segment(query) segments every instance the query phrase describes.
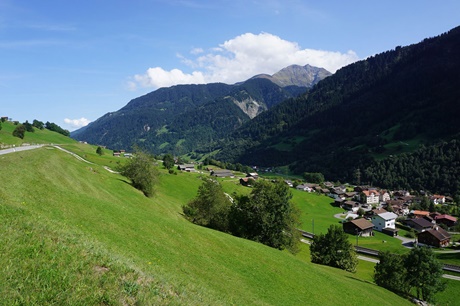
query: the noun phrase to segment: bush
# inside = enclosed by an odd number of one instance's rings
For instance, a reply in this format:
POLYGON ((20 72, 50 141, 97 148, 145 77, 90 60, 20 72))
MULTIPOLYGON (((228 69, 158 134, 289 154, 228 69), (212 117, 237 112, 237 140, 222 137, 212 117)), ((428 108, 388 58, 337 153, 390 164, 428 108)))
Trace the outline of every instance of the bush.
POLYGON ((25 126, 21 124, 22 125, 18 125, 12 133, 13 136, 22 139, 24 138, 26 130, 25 126))

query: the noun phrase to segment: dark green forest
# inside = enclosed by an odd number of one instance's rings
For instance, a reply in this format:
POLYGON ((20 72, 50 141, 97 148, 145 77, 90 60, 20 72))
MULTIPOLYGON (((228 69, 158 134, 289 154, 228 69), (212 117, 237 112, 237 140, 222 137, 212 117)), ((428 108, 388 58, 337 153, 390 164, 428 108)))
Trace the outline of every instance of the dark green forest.
MULTIPOLYGON (((399 47, 345 67, 318 83, 303 97, 287 100, 252 120, 229 136, 219 147, 220 151, 215 159, 259 166, 272 166, 289 165, 293 173, 316 172, 323 173, 327 179, 354 182, 357 169, 368 169, 377 160, 384 160, 400 154, 414 152, 421 145, 430 147, 442 141, 457 139, 460 132, 459 116, 460 79, 457 74, 460 69, 460 28, 456 28, 444 34, 407 47, 399 47)), ((438 183, 430 184, 408 182, 416 178, 411 178, 400 168, 400 172, 391 174, 397 177, 406 177, 409 187, 443 191, 456 192, 459 179, 458 174, 452 174, 449 179, 440 179, 435 176, 416 179, 425 181, 430 180, 438 183)), ((420 163, 425 173, 436 173, 432 169, 437 161, 429 164, 420 163)), ((402 181, 386 181, 385 186, 392 187, 402 186, 402 181)), ((367 177, 375 183, 384 183, 383 179, 367 177)))
POLYGON ((362 176, 363 180, 385 188, 390 187, 402 189, 405 188, 418 191, 421 190, 428 190, 435 193, 456 195, 460 190, 460 140, 453 140, 426 147, 422 145, 419 149, 410 154, 406 153, 379 161, 373 163, 363 171, 362 176))

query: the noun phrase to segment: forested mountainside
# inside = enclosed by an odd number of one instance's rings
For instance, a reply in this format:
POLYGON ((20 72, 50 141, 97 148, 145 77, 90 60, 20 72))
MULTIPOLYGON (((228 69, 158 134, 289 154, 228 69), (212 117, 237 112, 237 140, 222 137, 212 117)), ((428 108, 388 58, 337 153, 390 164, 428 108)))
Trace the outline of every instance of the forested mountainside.
POLYGON ((287 100, 251 121, 235 132, 221 146, 217 159, 245 164, 265 166, 290 165, 292 170, 298 173, 306 172, 323 172, 328 179, 355 181, 357 169, 367 169, 376 159, 380 160, 408 151, 415 151, 420 143, 429 146, 458 137, 460 130, 458 120, 460 113, 459 99, 460 93, 460 28, 456 28, 444 34, 406 47, 399 47, 345 67, 320 82, 301 98, 287 100))
POLYGON ((156 154, 163 153, 183 154, 196 150, 209 149, 211 143, 222 138, 230 133, 247 121, 286 99, 297 96, 305 92, 311 86, 330 74, 326 70, 308 66, 303 67, 299 66, 291 66, 284 69, 281 74, 266 77, 256 76, 244 82, 233 85, 218 83, 199 85, 179 85, 167 88, 162 88, 141 97, 132 100, 124 107, 118 111, 106 114, 86 127, 72 133, 72 137, 76 139, 107 146, 112 149, 131 148, 136 145, 156 154), (281 81, 285 86, 276 85, 275 81, 281 81))
POLYGON ((448 142, 442 142, 438 144, 426 147, 423 145, 413 153, 406 153, 372 163, 368 168, 358 170, 363 182, 376 183, 380 186, 387 188, 393 187, 401 189, 422 190, 427 190, 438 193, 443 194, 457 195, 460 190, 460 142, 457 138, 448 142))

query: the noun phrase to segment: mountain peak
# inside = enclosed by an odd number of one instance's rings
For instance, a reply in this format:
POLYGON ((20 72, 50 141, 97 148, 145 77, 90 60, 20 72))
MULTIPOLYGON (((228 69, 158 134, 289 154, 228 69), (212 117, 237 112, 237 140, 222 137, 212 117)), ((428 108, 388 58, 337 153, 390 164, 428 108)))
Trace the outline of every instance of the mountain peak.
POLYGON ((308 65, 303 66, 297 65, 291 65, 284 68, 272 75, 264 74, 260 74, 253 77, 254 78, 265 78, 282 87, 291 86, 295 86, 306 87, 310 88, 321 80, 333 74, 323 68, 314 67, 307 64, 308 65))

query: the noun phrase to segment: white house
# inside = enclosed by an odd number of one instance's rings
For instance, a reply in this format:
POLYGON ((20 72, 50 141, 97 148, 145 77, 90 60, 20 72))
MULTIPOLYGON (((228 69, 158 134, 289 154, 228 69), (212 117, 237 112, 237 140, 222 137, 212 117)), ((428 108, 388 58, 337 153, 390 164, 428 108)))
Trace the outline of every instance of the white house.
POLYGON ((300 190, 308 192, 312 192, 312 188, 309 187, 309 186, 302 184, 301 185, 297 185, 296 188, 298 190, 300 190))
POLYGON ((395 229, 395 221, 398 216, 395 213, 391 212, 385 212, 375 215, 373 215, 372 218, 371 222, 373 223, 374 227, 374 229, 381 232, 383 229, 387 229, 387 228, 391 229, 395 229))
POLYGON ((385 202, 390 200, 391 198, 390 199, 390 194, 386 191, 381 189, 379 198, 380 202, 385 202))
POLYGON ((380 198, 380 193, 376 190, 363 190, 361 193, 361 199, 362 203, 371 204, 379 204, 380 198))
POLYGON ((437 205, 438 204, 444 204, 445 202, 445 196, 441 195, 432 195, 430 199, 433 203, 437 205))

